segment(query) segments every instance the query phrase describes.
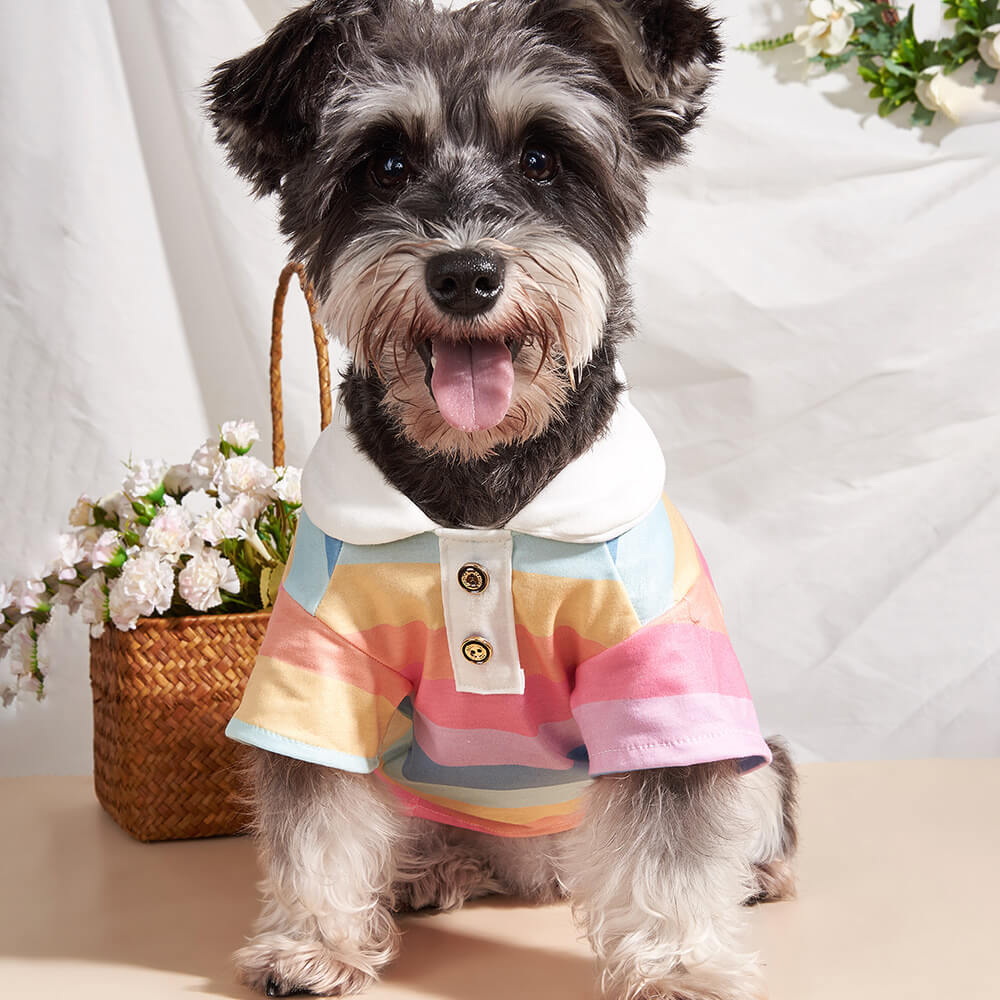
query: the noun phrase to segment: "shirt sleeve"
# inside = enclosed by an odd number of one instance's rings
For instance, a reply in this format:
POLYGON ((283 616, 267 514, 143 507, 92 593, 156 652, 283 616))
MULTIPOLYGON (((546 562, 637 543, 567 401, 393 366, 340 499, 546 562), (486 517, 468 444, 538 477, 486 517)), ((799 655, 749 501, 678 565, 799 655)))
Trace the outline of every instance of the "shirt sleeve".
POLYGON ((226 731, 229 738, 283 755, 352 772, 367 773, 377 769, 382 752, 393 739, 393 729, 404 722, 396 712, 400 702, 412 692, 412 683, 391 667, 358 648, 315 614, 330 587, 341 545, 318 530, 302 512, 300 516, 292 559, 272 611, 267 631, 239 707, 226 731))
POLYGON ((705 562, 682 518, 667 499, 646 521, 619 538, 615 550, 616 567, 631 599, 639 626, 630 637, 584 661, 577 669, 572 698, 573 714, 583 735, 592 775, 736 759, 746 771, 770 762, 770 751, 761 734, 750 694, 724 625, 721 607, 705 562))

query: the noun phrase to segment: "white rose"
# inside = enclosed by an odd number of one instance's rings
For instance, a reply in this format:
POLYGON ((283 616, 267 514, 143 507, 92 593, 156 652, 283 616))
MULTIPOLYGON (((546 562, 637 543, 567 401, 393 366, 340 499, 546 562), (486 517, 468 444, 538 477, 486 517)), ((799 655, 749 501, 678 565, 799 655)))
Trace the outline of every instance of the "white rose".
POLYGON ((843 52, 855 30, 855 24, 851 15, 861 10, 861 6, 853 0, 811 0, 808 7, 810 23, 794 28, 793 39, 804 47, 807 57, 811 58, 821 54, 833 56, 843 52))
POLYGON ((123 544, 120 534, 112 529, 107 529, 100 536, 93 546, 90 552, 90 562, 95 569, 109 564, 117 555, 123 544))
POLYGON ((181 505, 167 505, 159 511, 148 526, 144 539, 144 544, 163 553, 169 558, 175 561, 190 548, 193 534, 193 524, 187 511, 181 505))
POLYGON ((992 69, 1000 69, 1000 23, 989 26, 985 29, 978 43, 978 52, 983 62, 992 69))
POLYGON ((246 420, 236 420, 223 423, 221 429, 221 440, 229 445, 242 455, 252 447, 253 443, 259 440, 260 435, 254 422, 246 420))
POLYGON ((178 589, 181 597, 195 610, 204 611, 216 606, 222 602, 221 589, 234 594, 240 591, 240 583, 235 568, 228 560, 215 550, 204 549, 194 555, 178 576, 178 589))
POLYGON ((152 460, 142 460, 130 465, 122 486, 124 493, 129 497, 135 500, 140 500, 153 493, 160 487, 169 468, 168 464, 160 458, 152 460))
POLYGON ((86 527, 94 524, 93 515, 93 501, 87 495, 82 494, 70 512, 68 519, 69 526, 78 527, 86 527))
POLYGON ((215 480, 220 499, 227 503, 232 502, 241 494, 248 494, 252 496, 270 495, 270 491, 277 478, 275 472, 258 459, 248 455, 227 459, 219 471, 215 480))
POLYGON ((112 619, 118 627, 124 630, 134 628, 137 618, 168 610, 172 601, 174 589, 174 574, 172 566, 154 550, 145 550, 126 562, 119 577, 111 585, 109 596, 109 611, 112 619))
POLYGON ((13 582, 13 593, 15 602, 19 611, 26 615, 36 610, 41 604, 46 591, 44 583, 37 579, 26 579, 13 582))
POLYGON ((274 487, 274 491, 279 498, 289 504, 301 504, 301 470, 295 467, 286 467, 276 470, 280 477, 274 487))
POLYGON ((935 65, 922 73, 915 86, 915 92, 918 100, 931 111, 942 111, 954 124, 960 124, 964 115, 978 106, 979 102, 975 91, 971 88, 960 85, 943 73, 943 67, 935 65))
POLYGON ((193 454, 188 466, 189 470, 187 484, 190 489, 202 489, 211 485, 219 471, 224 460, 217 441, 207 440, 193 454))

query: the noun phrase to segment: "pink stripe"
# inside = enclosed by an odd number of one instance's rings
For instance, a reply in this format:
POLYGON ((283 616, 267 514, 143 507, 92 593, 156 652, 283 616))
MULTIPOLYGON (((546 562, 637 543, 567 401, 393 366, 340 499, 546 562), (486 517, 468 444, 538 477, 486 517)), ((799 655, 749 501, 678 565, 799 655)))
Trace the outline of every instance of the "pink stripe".
POLYGON ((761 757, 761 763, 770 761, 771 754, 761 735, 753 705, 748 699, 723 695, 702 693, 627 701, 604 701, 579 706, 573 710, 587 744, 590 758, 590 773, 594 775, 620 771, 693 764, 719 760, 761 757))
POLYGON ((568 681, 558 682, 539 675, 527 676, 524 695, 484 695, 456 692, 453 680, 423 680, 415 693, 414 706, 417 712, 439 726, 457 730, 468 729, 492 729, 534 738, 542 725, 564 722, 571 718, 569 688, 568 681))
POLYGON ((396 705, 413 687, 408 680, 345 641, 332 630, 302 608, 282 587, 278 594, 259 653, 297 668, 341 680, 369 693, 382 696, 396 705))
POLYGON ((575 719, 539 725, 537 735, 531 736, 493 729, 454 729, 438 725, 419 713, 414 714, 414 730, 416 741, 431 759, 439 763, 459 761, 462 766, 491 765, 515 765, 568 771, 574 763, 566 756, 584 742, 575 719))
POLYGON ((745 680, 727 635, 688 623, 673 623, 646 626, 627 640, 592 658, 577 669, 572 703, 574 708, 592 702, 621 699, 636 699, 706 692, 750 698, 745 680))

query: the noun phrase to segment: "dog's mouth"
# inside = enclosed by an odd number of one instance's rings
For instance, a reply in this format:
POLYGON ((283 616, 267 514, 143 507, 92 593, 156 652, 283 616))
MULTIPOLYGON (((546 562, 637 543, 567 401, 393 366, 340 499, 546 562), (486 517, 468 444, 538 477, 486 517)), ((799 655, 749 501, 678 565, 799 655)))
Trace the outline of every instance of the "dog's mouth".
POLYGON ((473 338, 456 341, 439 338, 431 338, 417 342, 416 349, 426 366, 426 382, 442 417, 449 425, 466 432, 487 430, 499 424, 509 411, 514 389, 514 375, 513 362, 522 344, 516 341, 498 341, 473 338))

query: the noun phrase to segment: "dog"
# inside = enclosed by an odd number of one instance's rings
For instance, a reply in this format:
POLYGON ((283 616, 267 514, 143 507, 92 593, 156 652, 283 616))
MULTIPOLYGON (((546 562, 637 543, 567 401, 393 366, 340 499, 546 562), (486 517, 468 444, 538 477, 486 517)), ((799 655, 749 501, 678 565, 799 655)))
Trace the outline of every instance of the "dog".
POLYGON ((614 1000, 741 1000, 762 995, 759 970, 737 941, 743 904, 791 895, 796 776, 783 743, 762 740, 703 559, 681 517, 663 494, 663 459, 651 432, 630 404, 616 351, 635 328, 627 256, 644 220, 648 175, 681 156, 721 57, 716 21, 688 0, 484 0, 451 12, 408 0, 317 0, 287 15, 259 47, 218 67, 207 86, 207 111, 230 162, 260 196, 277 196, 282 232, 311 279, 325 326, 351 353, 339 392, 338 416, 309 457, 294 553, 242 705, 226 731, 248 745, 251 797, 264 870, 263 909, 252 938, 235 956, 241 980, 267 995, 347 995, 371 985, 399 947, 398 910, 454 907, 490 892, 569 902, 600 962, 603 991, 614 1000))

